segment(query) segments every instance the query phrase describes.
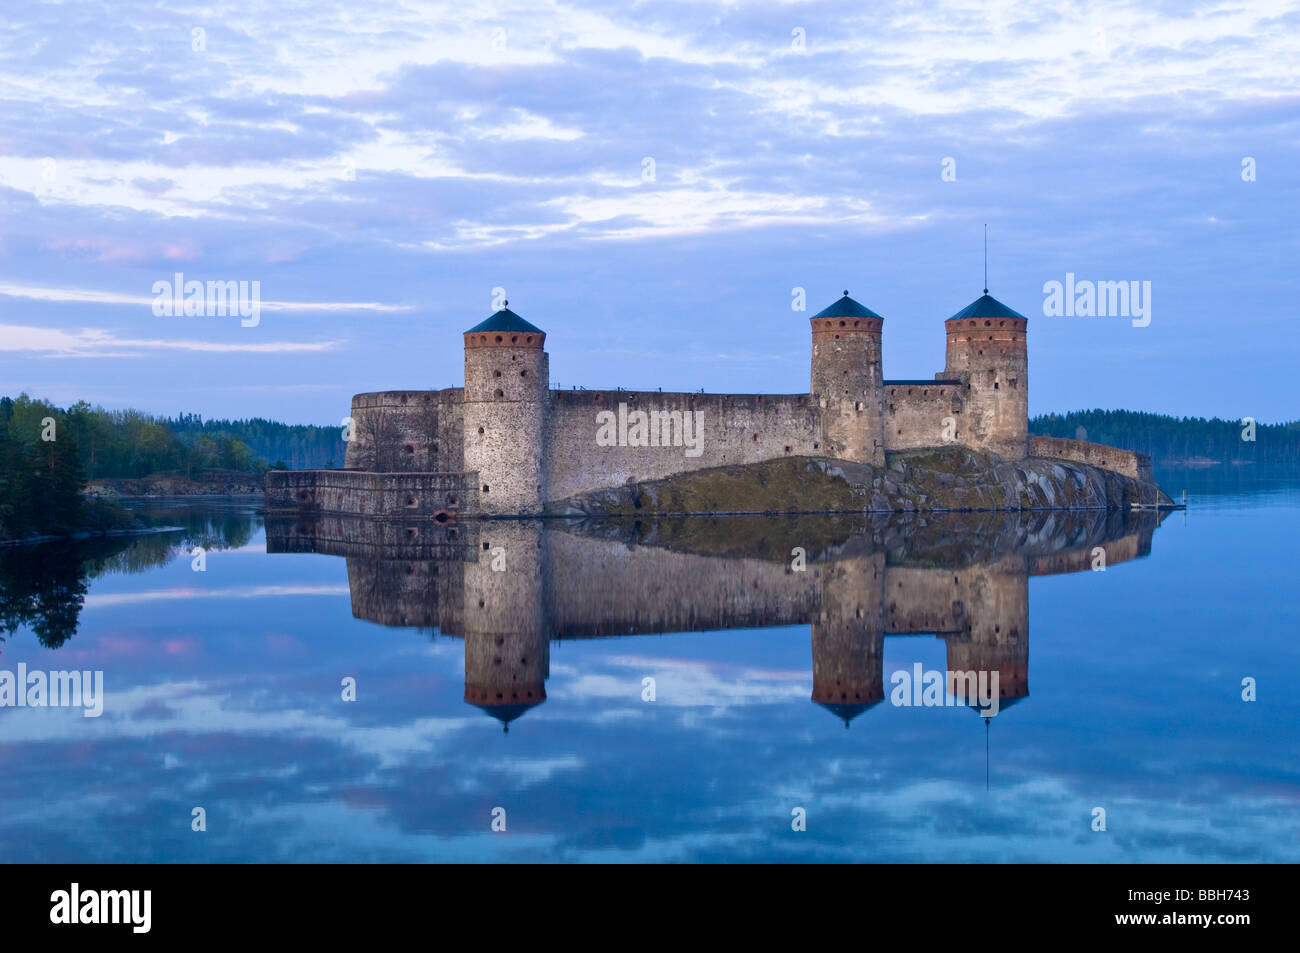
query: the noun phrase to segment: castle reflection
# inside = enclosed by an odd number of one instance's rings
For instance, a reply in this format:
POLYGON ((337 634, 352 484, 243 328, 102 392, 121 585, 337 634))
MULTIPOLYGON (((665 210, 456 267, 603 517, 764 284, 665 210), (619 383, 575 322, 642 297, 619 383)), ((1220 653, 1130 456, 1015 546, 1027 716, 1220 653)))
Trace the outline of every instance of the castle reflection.
POLYGON ((337 554, 346 558, 353 616, 384 625, 426 628, 465 639, 465 700, 507 724, 545 700, 551 640, 796 625, 811 626, 812 700, 848 723, 886 698, 882 665, 885 636, 931 634, 945 642, 948 671, 996 671, 1000 709, 1028 696, 1028 577, 1090 570, 1145 556, 1162 515, 1149 511, 1041 511, 1003 514, 947 514, 940 516, 687 518, 649 521, 477 521, 462 523, 371 521, 357 518, 267 519, 268 552, 337 554))

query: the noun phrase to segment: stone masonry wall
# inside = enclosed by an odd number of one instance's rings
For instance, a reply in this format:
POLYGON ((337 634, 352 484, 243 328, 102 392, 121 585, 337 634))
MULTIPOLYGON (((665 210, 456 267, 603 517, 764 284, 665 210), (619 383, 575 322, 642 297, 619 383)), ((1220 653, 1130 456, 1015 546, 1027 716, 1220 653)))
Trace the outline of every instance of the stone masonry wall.
POLYGON ((885 448, 890 451, 936 447, 953 442, 960 443, 965 425, 963 414, 965 385, 960 382, 886 382, 884 388, 884 426, 885 448), (947 416, 953 418, 955 439, 950 441, 943 440, 944 420, 947 416))
POLYGON ((679 473, 734 464, 746 464, 789 455, 815 455, 822 452, 823 437, 821 411, 810 395, 732 395, 610 391, 552 391, 547 432, 547 501, 558 501, 586 491, 672 476, 679 473), (698 456, 686 456, 686 446, 598 446, 598 412, 611 411, 617 418, 620 404, 625 404, 629 415, 634 411, 698 412, 702 430, 698 456))
POLYGON ((453 515, 462 510, 472 512, 477 509, 478 499, 474 474, 448 473, 380 473, 346 470, 314 470, 310 471, 267 471, 265 498, 268 513, 279 511, 308 511, 344 513, 374 518, 435 518, 441 512, 453 515))
POLYGON ((441 390, 376 392, 355 395, 352 402, 353 438, 347 442, 345 468, 380 472, 459 472, 463 470, 462 409, 462 388, 449 388, 441 390))
POLYGON ((1095 466, 1148 482, 1155 482, 1149 455, 1084 441, 1038 436, 1031 436, 1030 456, 1042 458, 1063 460, 1095 466))

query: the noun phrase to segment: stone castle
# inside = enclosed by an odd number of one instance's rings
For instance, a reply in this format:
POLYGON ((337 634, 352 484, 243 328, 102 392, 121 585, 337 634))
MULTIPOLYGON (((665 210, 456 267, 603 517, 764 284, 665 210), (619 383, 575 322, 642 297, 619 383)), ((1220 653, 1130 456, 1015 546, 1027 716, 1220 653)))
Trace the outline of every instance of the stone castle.
POLYGON ((811 699, 847 722, 888 697, 882 657, 887 636, 931 634, 945 643, 947 670, 997 672, 999 710, 1028 696, 1029 577, 1092 571, 1100 548, 1109 567, 1146 556, 1163 513, 1125 510, 1045 511, 970 514, 927 522, 902 514, 661 520, 647 534, 628 521, 600 524, 554 520, 473 520, 442 526, 431 520, 408 523, 340 515, 270 518, 267 523, 267 552, 346 556, 352 614, 377 624, 425 630, 464 640, 464 700, 506 723, 545 700, 551 643, 565 640, 776 627, 808 627, 811 637, 811 699), (806 571, 792 571, 788 555, 796 544, 807 548, 806 571))
POLYGON ((1027 319, 986 293, 945 321, 946 366, 931 379, 885 379, 882 368, 882 318, 847 294, 811 318, 811 380, 808 394, 712 394, 551 388, 545 332, 505 306, 464 333, 464 388, 367 393, 354 396, 344 470, 270 472, 267 483, 267 509, 314 510, 375 517, 517 516, 572 511, 570 503, 594 492, 676 478, 696 471, 753 465, 788 457, 819 458, 885 469, 887 454, 931 448, 968 448, 1013 463, 1035 458, 1099 468, 1154 487, 1146 456, 1085 442, 1032 437, 1028 433, 1027 319))

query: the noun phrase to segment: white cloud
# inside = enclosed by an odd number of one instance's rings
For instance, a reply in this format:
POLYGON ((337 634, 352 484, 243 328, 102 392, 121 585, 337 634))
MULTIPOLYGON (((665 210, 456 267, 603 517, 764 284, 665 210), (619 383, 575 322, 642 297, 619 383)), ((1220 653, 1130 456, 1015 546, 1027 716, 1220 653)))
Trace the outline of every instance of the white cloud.
MULTIPOLYGON (((132 295, 102 290, 33 286, 10 282, 0 282, 0 295, 25 299, 63 303, 79 303, 142 306, 151 308, 156 298, 152 295, 132 295)), ((374 302, 304 302, 259 300, 259 309, 275 312, 343 312, 356 311, 399 312, 411 310, 410 306, 385 304, 374 302)), ((167 273, 166 280, 172 280, 172 273, 167 273)))
POLYGON ((151 339, 118 337, 102 329, 65 330, 30 326, 0 324, 0 354, 7 352, 31 352, 46 358, 122 358, 148 356, 149 352, 174 351, 220 353, 280 353, 329 351, 337 347, 337 342, 311 342, 269 341, 240 343, 194 340, 151 339))

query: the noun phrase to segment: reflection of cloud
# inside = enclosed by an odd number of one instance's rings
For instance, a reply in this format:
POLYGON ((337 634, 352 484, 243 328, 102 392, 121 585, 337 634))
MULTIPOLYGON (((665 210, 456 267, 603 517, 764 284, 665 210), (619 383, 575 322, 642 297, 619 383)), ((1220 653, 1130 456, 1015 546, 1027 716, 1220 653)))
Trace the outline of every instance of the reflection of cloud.
MULTIPOLYGON (((7 708, 0 720, 0 744, 67 742, 101 744, 128 739, 148 739, 163 731, 172 736, 184 735, 203 736, 241 735, 313 739, 345 746, 375 759, 380 768, 402 764, 415 755, 431 756, 438 744, 469 726, 485 728, 484 719, 470 715, 452 718, 417 717, 406 722, 377 725, 350 722, 340 707, 339 714, 324 714, 291 707, 269 708, 265 697, 244 700, 262 703, 250 708, 237 707, 229 693, 218 686, 196 681, 167 683, 112 691, 113 672, 106 672, 104 713, 96 719, 84 719, 81 709, 7 708), (79 722, 95 722, 90 729, 79 722)), ((539 778, 566 766, 564 759, 531 772, 539 778)), ((339 695, 330 691, 331 706, 339 695)))
POLYGON ((254 599, 293 596, 337 596, 350 594, 347 585, 268 585, 212 589, 185 587, 125 593, 89 593, 83 602, 86 608, 101 608, 171 601, 179 601, 208 598, 231 599, 254 599))
POLYGON ((586 767, 586 763, 575 755, 560 755, 552 757, 535 758, 513 757, 507 760, 484 759, 480 762, 482 773, 487 774, 499 773, 505 775, 524 787, 535 785, 549 780, 558 773, 579 771, 586 767))
POLYGON ((701 707, 722 708, 742 705, 787 703, 792 699, 807 699, 811 688, 811 675, 804 671, 770 671, 726 662, 655 658, 649 656, 619 655, 601 659, 602 666, 626 669, 626 674, 604 673, 553 663, 551 669, 553 683, 548 693, 552 699, 621 699, 632 705, 649 704, 641 702, 642 678, 649 676, 656 679, 656 704, 674 707, 701 707))

